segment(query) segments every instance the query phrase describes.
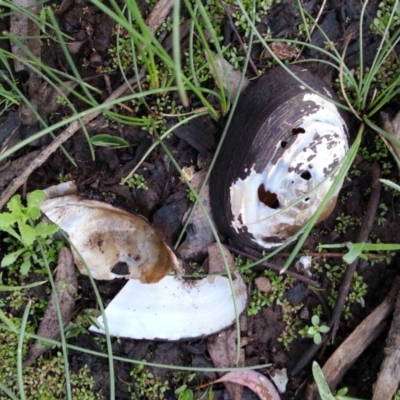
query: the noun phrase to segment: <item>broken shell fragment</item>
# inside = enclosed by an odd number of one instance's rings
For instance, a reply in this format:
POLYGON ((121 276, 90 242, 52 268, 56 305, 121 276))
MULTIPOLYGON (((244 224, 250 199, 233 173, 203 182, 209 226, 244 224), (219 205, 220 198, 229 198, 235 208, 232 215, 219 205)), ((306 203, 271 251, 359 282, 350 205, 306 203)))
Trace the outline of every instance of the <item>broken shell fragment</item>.
POLYGON ((142 218, 102 202, 90 200, 83 200, 73 195, 46 200, 41 206, 42 212, 54 223, 67 233, 72 244, 75 262, 81 273, 87 275, 87 271, 81 258, 84 260, 93 278, 107 280, 117 278, 133 278, 145 283, 157 282, 172 270, 178 273, 182 273, 181 265, 174 253, 150 224, 142 218))
MULTIPOLYGON (((229 326, 234 322, 236 313, 240 314, 245 309, 247 301, 247 287, 238 271, 232 273, 233 281, 233 294, 227 277, 218 275, 211 276, 198 280, 191 280, 187 281, 170 276, 165 277, 157 283, 151 284, 143 284, 136 280, 129 280, 122 289, 106 308, 105 313, 110 335, 129 338, 150 340, 154 339, 175 340, 198 337, 215 333, 229 326)), ((89 331, 101 333, 105 331, 92 325, 89 331)), ((103 327, 103 318, 99 317, 98 321, 103 327)))
MULTIPOLYGON (((246 89, 239 102, 212 172, 210 183, 210 199, 215 221, 220 230, 241 244, 255 247, 270 248, 279 245, 299 231, 313 216, 329 190, 337 174, 339 164, 346 154, 349 146, 346 124, 337 107, 326 98, 336 99, 332 91, 318 78, 305 69, 297 66, 289 66, 290 70, 304 83, 325 97, 316 94, 297 81, 281 67, 270 70, 246 89)), ((338 194, 338 189, 320 216, 319 221, 324 220, 333 210, 338 194)))

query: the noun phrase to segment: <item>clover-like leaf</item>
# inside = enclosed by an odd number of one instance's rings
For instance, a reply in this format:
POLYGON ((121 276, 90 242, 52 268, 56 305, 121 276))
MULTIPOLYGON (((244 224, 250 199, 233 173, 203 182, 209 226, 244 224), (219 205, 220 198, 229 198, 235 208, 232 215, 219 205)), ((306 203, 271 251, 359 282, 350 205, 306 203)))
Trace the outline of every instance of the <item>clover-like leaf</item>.
POLYGON ((320 318, 316 315, 313 315, 311 321, 314 326, 318 326, 320 322, 320 318))
POLYGON ((318 345, 319 344, 321 343, 322 339, 321 335, 318 331, 317 333, 315 333, 313 337, 314 343, 318 345))
POLYGON ((324 325, 323 325, 319 327, 319 332, 323 333, 327 333, 330 329, 328 326, 324 325))

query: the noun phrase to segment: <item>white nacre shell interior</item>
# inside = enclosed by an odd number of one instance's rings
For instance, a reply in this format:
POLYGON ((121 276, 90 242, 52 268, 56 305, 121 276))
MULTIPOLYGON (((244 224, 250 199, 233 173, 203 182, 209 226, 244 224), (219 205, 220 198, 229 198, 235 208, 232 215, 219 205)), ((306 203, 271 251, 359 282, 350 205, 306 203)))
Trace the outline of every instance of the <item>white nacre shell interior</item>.
MULTIPOLYGON (((215 333, 229 326, 234 322, 236 313, 240 314, 246 308, 247 300, 247 291, 245 283, 238 272, 233 272, 233 293, 232 293, 228 278, 220 275, 211 276, 198 280, 190 280, 186 281, 172 276, 167 276, 157 283, 151 284, 144 284, 137 280, 130 280, 110 303, 105 310, 109 331, 112 336, 116 336, 137 339, 153 339, 176 340, 186 338, 194 338, 215 333), (236 311, 234 306, 236 302, 236 311)), ((91 325, 90 331, 105 334, 104 330, 91 325)), ((98 322, 103 327, 103 317, 98 317, 98 322)))
MULTIPOLYGON (((339 163, 345 156, 349 148, 346 125, 337 108, 334 104, 315 94, 305 93, 303 97, 304 104, 304 115, 298 127, 305 131, 296 135, 294 142, 284 150, 282 156, 269 163, 263 172, 257 173, 254 169, 250 169, 245 179, 238 178, 230 187, 230 196, 233 218, 231 225, 238 232, 244 228, 252 235, 254 243, 265 248, 277 246, 304 226, 314 214, 330 188, 338 172, 339 163), (272 207, 266 205, 259 199, 258 190, 262 184, 265 191, 276 195, 278 206, 272 207), (314 103, 317 107, 311 107, 310 102, 314 103)), ((321 221, 333 210, 341 184, 320 218, 321 221)), ((275 150, 275 154, 283 147, 279 141, 275 150)))

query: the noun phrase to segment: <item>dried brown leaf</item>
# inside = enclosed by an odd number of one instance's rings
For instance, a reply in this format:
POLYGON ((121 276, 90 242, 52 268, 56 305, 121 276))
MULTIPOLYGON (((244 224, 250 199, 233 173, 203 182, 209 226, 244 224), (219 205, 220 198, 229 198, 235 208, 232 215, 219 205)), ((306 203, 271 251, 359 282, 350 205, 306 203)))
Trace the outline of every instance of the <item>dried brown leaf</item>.
MULTIPOLYGON (((207 348, 214 365, 219 368, 224 368, 236 366, 245 366, 245 357, 244 350, 241 350, 240 355, 239 363, 236 363, 236 331, 233 329, 228 329, 215 336, 208 339, 207 348)), ((230 382, 224 382, 227 390, 229 393, 232 400, 241 400, 243 389, 241 383, 240 385, 230 382)))
POLYGON ((215 383, 222 382, 229 382, 238 384, 247 387, 257 394, 261 400, 280 400, 279 394, 275 387, 270 380, 260 373, 256 371, 252 370, 246 370, 244 371, 231 371, 215 381, 215 383))
MULTIPOLYGON (((178 249, 178 252, 183 259, 192 258, 197 254, 205 249, 206 246, 215 241, 209 224, 202 210, 199 205, 196 205, 187 229, 187 235, 185 240, 178 249)), ((191 182, 194 189, 198 192, 202 185, 207 171, 202 170, 195 174, 191 182)), ((201 200, 208 215, 211 215, 208 184, 207 184, 201 195, 201 200)), ((190 211, 184 215, 184 220, 186 220, 190 214, 190 211)))
MULTIPOLYGON (((39 38, 40 34, 40 29, 38 24, 33 19, 28 17, 29 13, 39 16, 40 7, 37 6, 37 0, 14 0, 13 2, 14 6, 20 7, 28 11, 25 13, 13 13, 10 17, 10 31, 11 35, 19 39, 19 41, 29 49, 36 57, 40 59, 41 49, 41 43, 39 38)), ((15 71, 17 72, 27 70, 27 67, 19 60, 29 59, 29 58, 19 43, 12 40, 11 43, 11 50, 15 57, 14 62, 15 71)))

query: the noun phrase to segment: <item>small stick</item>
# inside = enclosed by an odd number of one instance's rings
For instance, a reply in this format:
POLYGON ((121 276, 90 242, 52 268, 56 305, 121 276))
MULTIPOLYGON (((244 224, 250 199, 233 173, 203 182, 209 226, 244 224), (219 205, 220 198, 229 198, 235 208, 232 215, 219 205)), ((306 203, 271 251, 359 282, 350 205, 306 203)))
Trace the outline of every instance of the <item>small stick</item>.
MULTIPOLYGON (((395 281, 389 293, 380 305, 360 323, 357 327, 347 338, 327 361, 322 369, 325 378, 331 390, 334 391, 342 379, 345 374, 359 356, 379 335, 385 327, 384 322, 393 311, 396 303, 396 308, 400 306, 400 302, 398 294, 400 287, 400 275, 395 280, 395 281), (396 302, 396 295, 398 298, 396 302)), ((307 390, 307 399, 317 398, 316 386, 314 382, 307 390)), ((390 400, 392 396, 387 397, 374 397, 373 400, 390 400)), ((392 383, 396 385, 394 391, 397 389, 398 379, 392 383)), ((391 360, 390 369, 394 364, 391 360)), ((398 319, 400 323, 400 309, 398 319)), ((397 346, 400 342, 397 339, 397 346)), ((380 392, 375 389, 376 393, 380 392)))
POLYGON ((174 1, 172 0, 159 0, 155 6, 146 20, 146 24, 151 32, 154 34, 162 24, 165 20, 169 13, 173 5, 174 1))
MULTIPOLYGON (((368 238, 373 227, 375 217, 379 204, 381 188, 381 184, 379 179, 381 175, 380 169, 378 163, 374 163, 371 165, 359 165, 359 168, 371 173, 371 193, 365 216, 356 241, 358 243, 367 242, 368 238)), ((342 311, 345 301, 351 287, 352 280, 358 264, 359 259, 357 259, 349 265, 344 276, 336 304, 331 317, 330 325, 332 328, 332 340, 334 340, 339 324, 342 311)))
POLYGON ((397 298, 393 314, 393 318, 389 332, 386 340, 386 344, 384 352, 385 354, 385 358, 381 366, 375 386, 372 400, 388 400, 392 399, 398 387, 400 380, 400 298, 399 291, 397 291, 397 298))
MULTIPOLYGON (((298 280, 302 281, 308 284, 316 287, 320 287, 320 283, 313 280, 302 275, 296 273, 289 270, 282 271, 282 267, 266 261, 262 262, 259 266, 263 267, 267 267, 278 273, 285 274, 293 277, 298 280)), ((226 245, 224 246, 234 253, 252 260, 258 260, 259 258, 248 253, 242 251, 230 246, 226 245)))

